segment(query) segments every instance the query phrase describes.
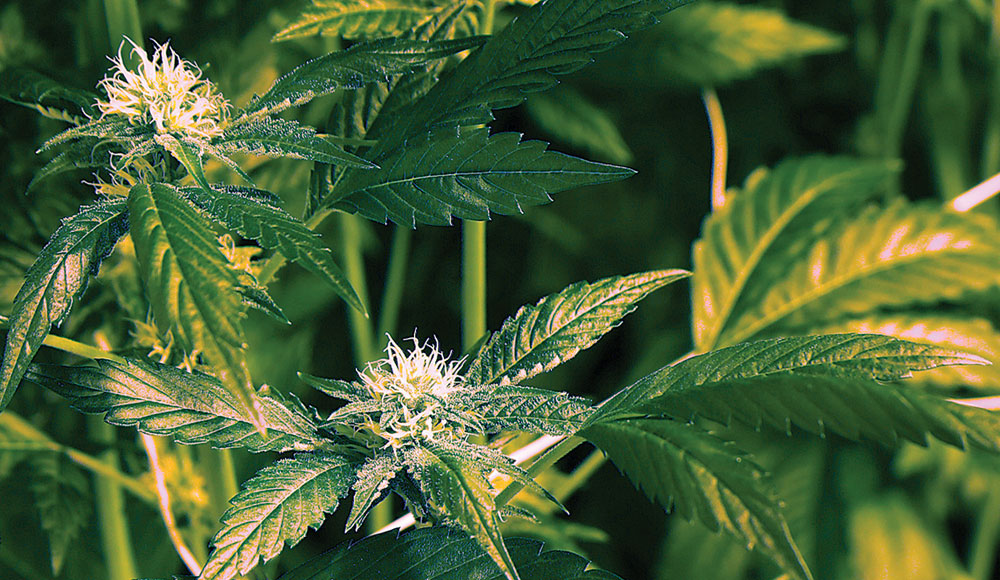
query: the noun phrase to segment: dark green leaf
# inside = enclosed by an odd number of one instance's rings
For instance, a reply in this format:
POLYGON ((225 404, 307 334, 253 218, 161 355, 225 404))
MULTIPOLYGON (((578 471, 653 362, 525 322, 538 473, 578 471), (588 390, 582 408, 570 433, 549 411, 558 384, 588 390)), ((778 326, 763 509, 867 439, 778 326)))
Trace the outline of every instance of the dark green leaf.
POLYGON ((262 435, 256 428, 252 418, 243 411, 241 401, 212 376, 200 373, 189 373, 177 368, 141 359, 126 359, 124 364, 107 360, 97 361, 97 367, 68 367, 48 365, 33 365, 26 375, 26 379, 48 388, 69 399, 74 408, 86 413, 105 414, 105 421, 118 426, 133 426, 143 433, 171 437, 184 444, 210 443, 217 448, 244 447, 254 452, 271 451, 306 450, 316 448, 320 443, 316 428, 302 406, 283 402, 279 396, 258 395, 256 399, 259 414, 267 433, 262 435))
MULTIPOLYGON (((569 396, 565 393, 515 385, 487 385, 480 389, 473 389, 469 394, 469 402, 458 404, 464 406, 472 413, 481 429, 487 434, 508 430, 543 433, 551 435, 572 435, 580 428, 592 411, 592 407, 583 399, 569 396)), ((455 395, 461 397, 467 393, 463 392, 455 395)))
POLYGON ((317 529, 322 523, 327 513, 332 513, 350 489, 359 466, 355 460, 342 455, 320 452, 312 454, 298 454, 293 458, 283 459, 263 469, 243 484, 240 492, 231 500, 232 506, 222 517, 223 526, 213 539, 214 548, 200 576, 199 580, 227 580, 255 568, 262 557, 265 562, 275 557, 283 550, 286 542, 293 546, 304 537, 309 528, 317 529))
POLYGON ((730 194, 724 207, 713 212, 703 225, 702 237, 693 247, 694 274, 692 279, 695 341, 699 350, 706 351, 718 345, 736 318, 753 305, 753 299, 787 275, 789 254, 814 238, 816 226, 831 218, 845 215, 874 194, 896 170, 896 164, 883 161, 866 161, 849 158, 819 156, 785 161, 766 173, 753 173, 742 190, 730 194))
POLYGON ((257 240, 265 247, 277 250, 290 260, 296 262, 325 281, 349 304, 361 312, 367 313, 367 309, 343 272, 333 260, 331 253, 322 243, 321 238, 297 219, 283 210, 246 194, 243 189, 221 188, 212 189, 211 194, 197 188, 185 188, 182 192, 191 202, 222 223, 246 238, 257 240))
POLYGON ((305 159, 321 163, 349 166, 363 168, 373 168, 377 166, 342 149, 327 138, 316 134, 315 130, 295 121, 269 117, 265 117, 252 122, 239 124, 225 131, 216 145, 224 152, 237 151, 259 155, 305 159))
MULTIPOLYGON (((399 537, 395 532, 371 536, 353 544, 347 543, 318 556, 281 576, 279 580, 418 580, 503 580, 504 576, 492 561, 467 534, 442 526, 411 530, 399 537)), ((508 542, 509 553, 523 580, 620 580, 616 575, 600 570, 587 570, 587 560, 573 553, 561 551, 542 552, 542 543, 535 540, 516 538, 508 542)))
POLYGON ((90 521, 91 501, 86 475, 80 469, 68 461, 64 455, 55 453, 35 453, 30 460, 33 468, 32 489, 39 512, 42 527, 49 539, 53 574, 59 576, 67 551, 90 521))
POLYGON ((162 328, 170 331, 177 344, 188 353, 196 351, 203 353, 211 364, 221 367, 219 377, 227 389, 239 398, 245 416, 255 417, 255 389, 249 374, 243 352, 244 340, 241 322, 245 315, 238 290, 239 279, 236 271, 225 257, 208 221, 173 186, 158 183, 151 186, 143 183, 132 187, 128 200, 132 236, 139 265, 156 319, 162 328))
POLYGON ((357 478, 353 486, 354 494, 352 508, 344 528, 349 531, 353 528, 360 529, 371 508, 389 494, 391 481, 404 467, 389 454, 383 454, 369 460, 357 473, 357 478))
POLYGON ((593 283, 578 282, 555 294, 545 297, 533 306, 522 306, 513 317, 506 320, 499 332, 494 333, 472 363, 466 375, 466 381, 473 385, 517 383, 551 369, 574 356, 580 351, 591 346, 602 336, 618 325, 625 316, 634 310, 639 301, 655 290, 690 275, 682 270, 661 270, 625 276, 609 277, 593 283))
POLYGON ((153 128, 144 125, 136 126, 131 125, 126 118, 119 115, 104 116, 82 125, 65 130, 45 142, 39 150, 39 152, 45 151, 57 145, 69 141, 88 137, 126 142, 138 139, 143 140, 151 139, 154 135, 153 128))
POLYGON ((210 192, 211 188, 204 172, 202 156, 203 152, 202 141, 186 136, 177 137, 168 133, 155 135, 155 141, 164 148, 181 163, 195 182, 202 188, 210 192))
POLYGON ((388 219, 398 224, 415 227, 417 223, 449 225, 453 216, 465 219, 486 220, 491 212, 505 214, 523 213, 523 207, 548 203, 551 199, 549 194, 576 187, 616 181, 631 176, 635 172, 627 168, 591 162, 559 153, 546 151, 544 143, 537 141, 521 141, 518 133, 501 133, 490 136, 484 127, 460 132, 442 132, 413 140, 392 154, 380 159, 381 170, 348 171, 333 193, 334 207, 383 222, 388 219))
POLYGON ((391 75, 402 74, 415 71, 427 62, 475 47, 482 43, 482 38, 469 38, 450 41, 434 42, 424 42, 401 39, 387 39, 357 44, 346 50, 332 53, 309 61, 280 78, 275 83, 264 95, 256 99, 233 121, 234 125, 265 115, 269 115, 290 107, 302 105, 317 97, 342 89, 358 88, 369 82, 384 81, 391 75))
POLYGON ((25 282, 15 296, 0 375, 0 411, 6 407, 14 393, 24 372, 53 325, 60 325, 69 314, 74 299, 85 290, 90 276, 96 275, 101 263, 111 252, 118 241, 128 229, 128 219, 125 199, 110 199, 84 208, 76 215, 64 220, 25 275, 25 282))
POLYGON ((697 518, 712 530, 722 529, 742 540, 751 548, 756 548, 776 561, 784 571, 796 578, 812 578, 810 573, 791 537, 777 498, 761 470, 736 449, 695 425, 664 419, 624 419, 602 422, 579 433, 602 449, 626 476, 652 499, 668 510, 674 509, 687 519, 697 518))
POLYGON ((604 161, 622 164, 631 163, 633 155, 613 120, 607 112, 592 103, 580 93, 566 86, 560 86, 548 92, 534 94, 527 100, 526 110, 535 122, 546 132, 554 138, 604 161))
POLYGON ((26 69, 10 67, 0 71, 0 98, 16 104, 35 109, 45 116, 50 118, 67 121, 76 124, 80 124, 94 113, 93 105, 97 100, 97 95, 87 91, 67 87, 37 72, 26 69))
POLYGON ((661 415, 687 420, 696 415, 727 423, 733 418, 752 426, 769 425, 785 431, 793 424, 805 430, 821 433, 829 431, 851 438, 863 436, 891 445, 901 438, 924 444, 928 434, 958 447, 967 442, 993 449, 1000 448, 1000 418, 983 410, 961 406, 911 388, 875 381, 904 378, 914 371, 956 364, 984 364, 982 358, 928 345, 913 343, 879 335, 844 334, 763 340, 725 348, 686 360, 648 375, 603 404, 590 420, 591 425, 626 416, 661 415))

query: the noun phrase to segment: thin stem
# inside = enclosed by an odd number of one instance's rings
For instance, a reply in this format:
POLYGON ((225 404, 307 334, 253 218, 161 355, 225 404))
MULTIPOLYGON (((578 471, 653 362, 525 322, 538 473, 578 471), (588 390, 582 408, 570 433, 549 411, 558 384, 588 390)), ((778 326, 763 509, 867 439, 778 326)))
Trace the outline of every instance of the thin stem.
POLYGON ((713 87, 703 88, 702 96, 709 122, 713 146, 713 164, 711 198, 712 211, 716 211, 722 208, 725 203, 728 156, 728 143, 726 127, 721 104, 713 87))
MULTIPOLYGON (((341 214, 341 241, 345 273, 351 285, 362 299, 363 302, 367 302, 368 291, 363 259, 361 238, 362 234, 361 223, 357 216, 346 214, 341 214)), ((353 308, 348 308, 348 320, 352 338, 355 364, 359 369, 375 358, 373 332, 370 320, 362 313, 353 308)))
MULTIPOLYGON (((50 334, 43 341, 43 345, 77 355, 84 358, 97 359, 108 359, 124 365, 126 361, 123 358, 110 352, 97 347, 70 339, 50 334)), ((9 318, 5 316, 0 315, 0 328, 7 328, 9 325, 9 318)))
POLYGON ((462 225, 462 332, 463 350, 468 351, 486 332, 486 222, 464 221, 462 225))
POLYGON ((565 500, 575 492, 595 472, 607 461, 606 457, 602 451, 595 449, 590 454, 569 476, 558 490, 553 491, 553 495, 561 501, 565 500))
POLYGON ((901 64, 898 74, 898 80, 889 109, 886 114, 885 153, 886 158, 897 158, 901 152, 903 135, 911 108, 916 85, 923 62, 923 54, 929 20, 932 10, 931 3, 927 0, 917 0, 913 13, 910 19, 908 34, 901 64))
MULTIPOLYGON (((578 437, 567 437, 553 447, 531 464, 527 471, 527 477, 533 479, 541 473, 553 465, 560 459, 585 441, 578 437)), ((516 481, 513 481, 496 496, 495 503, 498 507, 506 504, 518 493, 524 488, 524 484, 516 481)))
POLYGON ((990 63, 989 68, 992 72, 986 93, 988 102, 985 121, 980 172, 980 176, 984 178, 1000 171, 1000 0, 993 0, 992 27, 990 38, 990 63))
MULTIPOLYGON (((98 477, 95 484, 98 521, 109 580, 131 580, 137 576, 122 487, 117 481, 102 477, 98 477)), ((113 470, 118 463, 118 454, 113 447, 115 430, 97 417, 88 417, 88 430, 93 438, 108 445, 108 449, 100 454, 100 459, 113 470)))
POLYGON ((995 551, 1000 533, 1000 482, 994 480, 989 487, 987 497, 976 526, 970 553, 970 577, 977 580, 987 580, 992 577, 996 555, 995 551))
POLYGON ((199 575, 201 571, 201 566, 186 544, 182 534, 176 523, 172 512, 169 491, 167 487, 165 474, 160 463, 156 440, 150 435, 142 434, 141 438, 149 461, 150 469, 154 475, 159 509, 170 539, 176 551, 192 574, 199 575))
POLYGON ((380 308, 377 326, 378 330, 377 338, 381 342, 386 334, 394 334, 398 323, 399 312, 402 304, 412 230, 401 226, 396 226, 390 251, 382 303, 380 308))

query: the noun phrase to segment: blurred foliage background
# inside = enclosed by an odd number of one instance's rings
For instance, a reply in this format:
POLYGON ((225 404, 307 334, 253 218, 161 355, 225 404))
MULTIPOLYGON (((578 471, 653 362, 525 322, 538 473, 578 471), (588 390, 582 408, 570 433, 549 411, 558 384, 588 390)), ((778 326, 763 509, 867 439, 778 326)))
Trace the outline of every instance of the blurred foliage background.
MULTIPOLYGON (((740 184, 755 168, 809 153, 842 153, 904 160, 899 188, 911 199, 950 199, 1000 170, 1000 8, 986 0, 898 0, 710 2, 704 0, 673 13, 549 92, 532 96, 524 106, 502 112, 493 130, 510 130, 552 143, 552 149, 637 168, 639 174, 621 183, 562 193, 554 202, 516 217, 496 217, 488 226, 488 327, 495 328, 518 307, 575 282, 657 268, 690 268, 690 247, 710 206, 713 145, 703 101, 703 88, 715 87, 728 131, 729 184, 740 184)), ((1000 514, 1000 466, 995 459, 935 445, 887 450, 868 444, 766 432, 739 434, 759 441, 759 455, 775 473, 788 507, 793 532, 818 578, 990 578, 994 567, 1000 514)), ((62 453, 35 453, 25 440, 70 446, 91 455, 117 451, 124 471, 141 475, 147 461, 131 430, 101 429, 50 393, 25 387, 10 408, 45 436, 5 421, 0 428, 0 442, 12 442, 0 454, 0 578, 104 578, 89 476, 62 453), (52 506, 44 501, 53 494, 66 500, 52 506)), ((567 502, 574 524, 554 521, 533 532, 585 554, 625 578, 769 578, 775 574, 768 564, 728 539, 662 513, 606 464, 567 502)), ((145 0, 138 2, 143 36, 165 42, 202 68, 224 93, 241 105, 292 67, 331 48, 330 39, 316 37, 275 43, 271 40, 307 3, 269 0, 145 0)), ((94 196, 85 171, 57 176, 26 197, 24 191, 46 159, 34 151, 63 124, 0 101, 0 313, 7 313, 25 270, 60 219, 94 196)), ((323 408, 328 404, 297 380, 296 371, 350 379, 356 368, 343 305, 317 278, 287 268, 271 292, 294 325, 285 327, 254 313, 248 323, 253 377, 323 408)), ((111 49, 102 1, 35 0, 0 5, 0 68, 28 67, 72 86, 92 89, 108 68, 111 49)), ((680 283, 646 301, 635 316, 584 355, 536 382, 598 400, 691 350, 689 290, 680 283)), ((414 232, 397 335, 437 336, 444 349, 460 350, 460 228, 422 227, 414 232)), ((141 325, 107 315, 117 293, 139 295, 138 281, 120 256, 110 259, 61 334, 99 345, 101 337, 139 333, 141 325)), ((212 530, 220 495, 196 450, 170 452, 172 484, 185 525, 212 530)), ((151 577, 182 571, 154 507, 128 496, 138 571, 151 577)), ((253 168, 258 185, 282 195, 290 212, 299 214, 310 170, 306 163, 270 161, 253 168)), ((393 227, 365 222, 362 235, 370 301, 379 303, 393 227)), ((345 539, 340 514, 265 569, 269 577, 345 539)), ((301 113, 305 121, 321 126, 335 96, 318 100, 301 113)), ((342 243, 342 223, 334 218, 320 229, 335 253, 342 243)), ((237 453, 237 473, 247 477, 268 459, 237 453)), ((982 311, 1000 323, 996 300, 985 300, 982 311)), ((500 13, 498 27, 523 8, 514 4, 500 13)), ((38 360, 66 360, 60 352, 43 351, 38 360)), ((129 313, 141 324, 141 300, 129 313)), ((567 468, 584 458, 569 456, 567 468)))

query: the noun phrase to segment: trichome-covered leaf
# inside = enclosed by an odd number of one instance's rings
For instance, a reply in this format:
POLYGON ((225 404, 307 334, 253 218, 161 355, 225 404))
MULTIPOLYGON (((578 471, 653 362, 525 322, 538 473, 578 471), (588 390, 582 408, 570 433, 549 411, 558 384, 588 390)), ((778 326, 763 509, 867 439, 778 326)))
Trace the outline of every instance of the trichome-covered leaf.
POLYGON ((0 72, 0 98, 16 104, 35 109, 44 116, 77 124, 81 123, 94 113, 93 106, 97 99, 97 95, 90 92, 65 86, 46 76, 31 70, 13 67, 8 67, 0 72))
POLYGON ((226 130, 216 144, 221 151, 228 152, 236 151, 258 155, 304 159, 322 163, 363 168, 375 168, 374 164, 345 151, 328 138, 317 134, 315 130, 292 120, 270 117, 264 117, 252 122, 238 124, 226 130))
POLYGON ((330 251, 323 244, 319 235, 309 229, 299 220, 282 209, 255 197, 252 190, 222 187, 213 189, 211 193, 195 188, 185 188, 180 192, 199 208, 242 236, 259 241, 262 246, 279 251, 285 256, 321 278, 351 306, 362 312, 368 312, 348 280, 346 275, 334 261, 330 251))
POLYGON ((511 430, 559 435, 572 435, 581 427, 593 409, 586 400, 570 396, 566 393, 517 385, 486 385, 481 389, 468 390, 455 394, 460 398, 466 397, 468 402, 458 403, 467 408, 485 434, 511 430))
POLYGON ((794 578, 812 578, 791 537, 777 498, 760 468, 732 446, 693 424, 666 419, 620 419, 598 423, 579 433, 602 449, 623 473, 651 498, 668 510, 674 509, 687 519, 696 517, 713 531, 722 529, 769 556, 794 578))
POLYGON ((238 290, 239 277, 223 253, 208 221, 185 199, 177 188, 163 183, 148 184, 142 183, 131 188, 128 200, 130 228, 139 265, 155 317, 162 328, 170 331, 177 344, 188 353, 200 352, 214 365, 218 366, 218 377, 229 391, 238 397, 243 412, 249 417, 257 417, 254 404, 255 390, 245 361, 242 319, 245 315, 238 290))
POLYGON ((730 193, 723 207, 713 212, 704 223, 702 237, 693 247, 693 322, 696 346, 703 352, 719 345, 727 330, 742 313, 754 304, 754 299, 787 276, 789 254, 809 243, 817 234, 816 227, 830 219, 845 215, 874 194, 896 170, 896 164, 883 161, 868 161, 850 158, 820 156, 785 161, 766 173, 755 173, 750 177, 742 190, 730 193))
MULTIPOLYGON (((332 578, 347 580, 468 580, 472 578, 484 580, 503 580, 504 576, 491 559, 467 534, 445 526, 435 526, 408 531, 404 534, 388 533, 370 536, 356 543, 346 543, 314 558, 281 576, 279 580, 325 580, 332 578)), ((579 555, 564 551, 543 551, 542 542, 515 537, 507 542, 508 551, 523 580, 620 580, 618 576, 598 569, 588 569, 588 561, 579 555)))
POLYGON ((946 365, 986 363, 979 357, 924 344, 919 344, 879 335, 844 334, 761 340, 722 349, 688 359, 650 374, 606 401, 589 420, 590 425, 632 416, 663 416, 686 420, 698 415, 728 424, 734 418, 753 427, 764 424, 786 431, 792 425, 821 434, 828 431, 850 438, 867 437, 890 445, 902 438, 925 445, 928 434, 952 445, 963 447, 968 443, 992 449, 1000 449, 1000 417, 980 409, 962 406, 906 386, 878 382, 904 378, 912 372, 946 365))
POLYGON ((293 546, 302 539, 310 528, 316 529, 321 525, 327 513, 332 513, 350 489, 359 466, 356 459, 326 451, 309 454, 299 454, 292 458, 283 459, 263 469, 244 483, 239 493, 231 500, 232 506, 222 517, 222 528, 213 539, 214 548, 199 577, 200 580, 227 580, 241 574, 246 574, 257 565, 261 558, 265 561, 272 559, 282 551, 286 542, 293 546))
POLYGON ((571 188, 620 180, 635 174, 632 169, 597 163, 546 150, 546 144, 539 141, 521 141, 521 135, 516 133, 489 134, 487 129, 480 128, 459 132, 441 132, 413 140, 404 147, 379 160, 382 169, 348 172, 333 193, 333 207, 383 222, 390 220, 398 224, 415 227, 417 223, 448 226, 453 218, 487 220, 491 213, 510 214, 522 213, 524 207, 548 203, 551 194, 571 188))
POLYGON ((25 275, 25 280, 14 300, 0 375, 0 411, 7 406, 29 364, 53 325, 60 325, 69 314, 74 299, 85 291, 90 276, 96 275, 101 263, 111 252, 118 241, 128 229, 128 212, 124 199, 108 199, 83 208, 77 215, 65 219, 25 275))
POLYGON ((214 377, 201 373, 193 373, 144 359, 125 359, 123 363, 109 360, 96 360, 96 366, 80 367, 45 365, 32 365, 25 378, 48 388, 69 399, 73 407, 83 412, 104 414, 106 422, 119 426, 133 426, 143 433, 171 437, 180 443, 193 444, 208 442, 217 448, 244 447, 254 452, 271 451, 306 450, 318 447, 320 438, 308 414, 295 401, 287 403, 276 395, 257 395, 258 414, 267 434, 261 434, 242 407, 241 401, 214 377))
POLYGON ((505 321, 500 331, 493 334, 471 364, 466 375, 466 381, 473 385, 517 383, 553 368, 594 344, 598 339, 619 324, 624 317, 634 310, 639 301, 655 290, 690 275, 683 270, 660 270, 624 276, 609 277, 593 283, 578 282, 557 293, 544 298, 534 305, 522 306, 515 315, 505 321))

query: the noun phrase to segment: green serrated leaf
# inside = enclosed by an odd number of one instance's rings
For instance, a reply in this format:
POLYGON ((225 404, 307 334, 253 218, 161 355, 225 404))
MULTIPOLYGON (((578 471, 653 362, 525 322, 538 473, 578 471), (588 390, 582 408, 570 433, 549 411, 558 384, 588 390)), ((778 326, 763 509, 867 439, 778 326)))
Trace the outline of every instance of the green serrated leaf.
POLYGON ((85 207, 76 215, 65 219, 25 275, 25 281, 15 297, 0 374, 0 410, 6 408, 29 364, 53 325, 60 325, 69 314, 74 299, 84 292, 90 276, 96 275, 101 263, 111 252, 128 227, 127 209, 124 199, 110 199, 85 207))
POLYGON ((753 5, 739 5, 722 2, 701 2, 675 13, 638 42, 635 50, 648 57, 641 62, 628 62, 623 70, 645 82, 705 86, 717 86, 748 77, 761 70, 779 66, 807 56, 842 51, 847 45, 844 38, 820 28, 790 19, 783 10, 753 5))
POLYGON ((346 401, 357 402, 370 399, 370 394, 362 387, 350 382, 345 381, 314 376, 303 372, 299 372, 298 377, 312 387, 329 396, 346 401))
POLYGON ((674 509, 687 519, 697 518, 712 530, 722 529, 769 556, 794 578, 809 579, 811 575, 791 537, 777 498, 762 471, 735 448, 694 425, 665 419, 621 419, 598 423, 580 433, 604 451, 620 470, 652 499, 669 510, 674 509))
POLYGON ((769 172, 752 174, 742 190, 729 193, 725 206, 714 212, 704 223, 702 237, 693 247, 693 323, 696 347, 703 352, 718 346, 720 338, 742 313, 753 306, 755 298, 787 275, 787 262, 791 253, 817 236, 816 225, 846 214, 871 197, 897 170, 897 164, 883 161, 866 161, 854 158, 818 156, 785 161, 769 172))
MULTIPOLYGON (((410 531, 404 534, 389 533, 370 536, 356 543, 345 543, 310 560, 281 576, 279 580, 326 580, 332 578, 360 580, 503 580, 504 576, 491 559, 467 534, 444 526, 435 526, 410 531)), ((617 575, 595 569, 587 570, 588 561, 579 555, 563 551, 543 551, 542 542, 515 537, 507 543, 511 558, 521 575, 522 580, 621 580, 617 575)))
POLYGON ((137 126, 131 125, 126 118, 118 115, 114 115, 99 118, 79 126, 68 129, 54 136, 43 144, 38 152, 43 152, 57 145, 73 140, 90 137, 103 140, 107 139, 115 141, 127 142, 135 140, 147 140, 153 137, 155 133, 151 127, 143 125, 137 126))
POLYGON ((187 136, 175 136, 169 133, 157 134, 154 138, 155 142, 163 147, 184 166, 190 176, 200 187, 209 192, 212 190, 204 171, 203 162, 203 142, 199 139, 187 136))
POLYGON ((345 151, 328 139, 316 134, 315 130, 291 120, 269 117, 265 117, 252 122, 241 123, 225 131, 216 144, 224 152, 238 151, 258 155, 304 159, 322 163, 363 168, 373 168, 378 167, 372 163, 345 151))
POLYGON ((392 0, 312 0, 312 5, 300 14, 272 38, 276 42, 317 35, 336 36, 353 39, 358 38, 377 38, 399 36, 415 27, 435 13, 435 7, 412 2, 392 0))
POLYGON ((690 275, 682 270, 660 270, 624 276, 609 277, 593 283, 578 282, 557 293, 544 298, 534 305, 521 307, 515 315, 505 321, 500 331, 494 333, 472 362, 466 375, 466 381, 472 385, 517 383, 553 368, 594 344, 598 339, 619 324, 626 315, 633 311, 639 301, 655 290, 690 275))
POLYGON ((260 559, 267 561, 277 556, 287 543, 293 546, 302 539, 310 528, 317 529, 322 523, 327 513, 332 513, 350 489, 359 466, 355 459, 342 455, 325 452, 310 454, 298 454, 293 458, 283 459, 263 469, 243 484, 240 492, 231 500, 232 506, 222 517, 222 528, 213 539, 213 550, 198 580, 227 580, 241 574, 246 574, 257 565, 260 559))
POLYGON ((383 117, 372 131, 372 138, 379 139, 378 154, 369 158, 382 165, 382 155, 389 154, 411 139, 435 128, 483 124, 492 121, 491 109, 517 106, 527 93, 548 89, 557 83, 556 75, 571 73, 590 63, 594 54, 607 50, 624 40, 629 33, 656 23, 656 16, 684 4, 687 0, 557 0, 538 3, 527 10, 456 67, 451 75, 442 80, 422 98, 401 109, 389 119, 383 117))
POLYGON ((216 448, 244 447, 253 452, 301 450, 313 449, 320 445, 320 438, 309 416, 300 405, 286 403, 277 395, 256 397, 257 410, 267 434, 261 434, 256 428, 252 417, 243 411, 241 401, 214 377, 200 373, 190 373, 177 368, 142 359, 124 359, 124 363, 105 360, 96 361, 97 367, 75 367, 48 365, 32 365, 25 378, 69 399, 73 407, 85 413, 105 414, 106 422, 118 426, 135 427, 141 432, 153 435, 168 436, 183 444, 211 443, 216 448))
POLYGON ((521 135, 516 133, 488 134, 487 128, 466 130, 458 134, 444 132, 413 140, 393 155, 380 159, 381 170, 348 171, 333 193, 333 207, 383 222, 390 220, 398 224, 414 227, 418 224, 449 225, 453 216, 465 219, 486 220, 491 213, 509 214, 523 213, 523 207, 548 203, 551 199, 549 194, 576 187, 611 182, 631 176, 635 171, 622 167, 596 163, 546 150, 546 144, 538 141, 521 141, 521 135))
POLYGON ((353 528, 360 529, 371 508, 390 493, 390 483, 397 473, 403 469, 402 465, 387 453, 369 460, 357 473, 357 478, 353 486, 354 494, 352 508, 344 528, 349 531, 353 528))
POLYGON ((942 387, 952 387, 969 386, 991 392, 997 391, 1000 387, 1000 332, 986 319, 958 315, 919 313, 902 313, 898 314, 872 314, 864 317, 847 319, 816 328, 811 328, 810 333, 820 334, 844 332, 866 333, 887 335, 910 341, 927 344, 977 355, 993 363, 988 365, 940 367, 917 373, 907 382, 911 384, 927 384, 942 387))
POLYGON ((283 210, 244 193, 243 189, 215 188, 209 193, 197 188, 186 188, 180 191, 188 200, 226 226, 247 238, 257 240, 265 247, 279 251, 286 257, 321 278, 351 306, 367 315, 367 309, 351 285, 346 275, 334 261, 330 252, 323 244, 319 235, 307 228, 302 222, 283 210))
POLYGON ((526 101, 526 110, 534 121, 546 132, 555 138, 604 161, 621 164, 631 163, 633 155, 613 120, 606 111, 593 104, 584 96, 568 86, 563 85, 548 92, 534 94, 526 101))
POLYGON ((719 344, 738 343, 764 332, 806 324, 815 325, 833 319, 870 312, 879 308, 931 303, 957 298, 965 293, 1000 286, 1000 228, 995 221, 983 215, 959 214, 942 211, 938 205, 912 204, 900 201, 885 208, 872 207, 861 215, 838 224, 839 228, 826 234, 794 259, 784 262, 782 278, 772 281, 766 291, 720 334, 719 344))
POLYGON ((78 169, 91 169, 99 167, 106 167, 110 164, 113 144, 92 137, 81 139, 70 144, 68 148, 53 158, 35 173, 25 192, 30 193, 38 189, 41 182, 47 178, 61 173, 78 169))
POLYGON ((574 434, 583 424, 592 411, 590 404, 584 399, 570 396, 566 393, 516 385, 488 385, 481 389, 475 389, 458 393, 456 397, 468 396, 468 402, 457 404, 467 408, 483 431, 488 434, 511 430, 540 433, 557 436, 574 434))
POLYGON ((506 580, 521 580, 505 544, 500 531, 494 498, 489 480, 478 465, 465 455, 450 447, 432 444, 405 449, 405 463, 412 472, 426 500, 445 522, 459 526, 475 539, 502 571, 506 580))
POLYGON ((424 42, 402 39, 387 39, 357 44, 346 50, 332 53, 309 61, 278 79, 264 95, 254 100, 231 124, 236 125, 295 106, 303 105, 314 98, 328 94, 340 89, 358 88, 368 83, 386 80, 390 75, 403 74, 417 70, 426 63, 477 46, 483 42, 479 37, 438 42, 424 42))
POLYGON ((239 277, 222 252, 209 223, 182 195, 178 189, 170 185, 158 183, 150 185, 142 183, 131 188, 128 200, 130 228, 139 265, 155 316, 161 327, 170 331, 177 344, 188 353, 198 351, 219 368, 218 376, 227 389, 237 397, 246 416, 260 422, 255 406, 255 389, 248 371, 243 350, 245 342, 241 323, 245 315, 238 289, 239 277))
POLYGON ((988 412, 951 403, 942 398, 900 385, 875 382, 902 379, 914 371, 956 364, 985 364, 984 360, 976 356, 879 335, 844 334, 761 340, 726 348, 692 358, 650 374, 608 400, 588 421, 591 425, 629 416, 657 415, 686 420, 698 415, 728 424, 733 418, 752 426, 768 425, 787 432, 792 424, 815 433, 832 432, 853 439, 864 437, 892 445, 900 438, 924 444, 929 434, 951 445, 963 447, 968 443, 992 449, 1000 449, 1000 418, 988 412))
POLYGON ((90 520, 90 509, 91 501, 87 479, 83 471, 71 463, 62 454, 52 453, 35 453, 31 459, 33 474, 31 485, 42 526, 49 539, 53 574, 59 576, 68 548, 77 539, 90 520))
POLYGON ((246 306, 259 310, 275 320, 291 325, 291 321, 286 317, 281 309, 273 299, 267 292, 265 287, 259 285, 255 283, 245 283, 236 288, 242 298, 242 303, 246 306))
POLYGON ((28 107, 36 110, 46 117, 78 124, 82 123, 94 113, 93 105, 97 100, 97 95, 88 91, 67 87, 46 76, 31 70, 12 67, 0 71, 0 98, 16 104, 28 107))

